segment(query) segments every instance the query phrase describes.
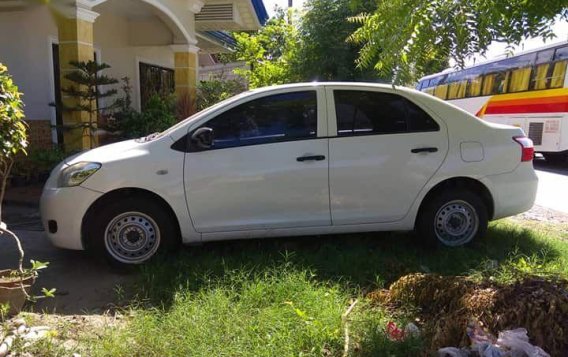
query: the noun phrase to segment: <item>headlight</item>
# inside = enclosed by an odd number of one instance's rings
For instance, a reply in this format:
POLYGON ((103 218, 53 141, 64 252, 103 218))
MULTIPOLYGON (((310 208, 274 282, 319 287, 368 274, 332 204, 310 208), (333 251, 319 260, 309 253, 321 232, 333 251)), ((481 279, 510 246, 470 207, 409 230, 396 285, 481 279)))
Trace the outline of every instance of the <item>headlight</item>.
POLYGON ((58 182, 58 187, 68 187, 77 186, 84 182, 88 178, 101 168, 101 163, 87 162, 79 162, 68 167, 62 170, 59 177, 58 182))

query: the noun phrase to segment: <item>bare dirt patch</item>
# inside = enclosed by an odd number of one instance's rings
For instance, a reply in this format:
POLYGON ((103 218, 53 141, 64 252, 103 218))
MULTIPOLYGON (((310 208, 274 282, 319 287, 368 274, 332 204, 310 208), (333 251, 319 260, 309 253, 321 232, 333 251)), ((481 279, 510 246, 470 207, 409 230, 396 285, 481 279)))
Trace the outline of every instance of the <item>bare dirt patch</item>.
POLYGON ((566 213, 554 210, 544 207, 535 205, 532 209, 526 212, 511 218, 513 220, 531 221, 548 223, 555 224, 563 224, 568 225, 568 214, 566 213))
POLYGON ((100 338, 104 332, 111 328, 118 328, 125 324, 122 314, 106 312, 98 315, 66 315, 22 313, 18 317, 0 324, 0 342, 10 340, 8 352, 10 356, 24 356, 55 355, 78 356, 89 351, 84 351, 84 345, 81 341, 100 338), (39 330, 39 337, 30 336, 29 331, 39 330))

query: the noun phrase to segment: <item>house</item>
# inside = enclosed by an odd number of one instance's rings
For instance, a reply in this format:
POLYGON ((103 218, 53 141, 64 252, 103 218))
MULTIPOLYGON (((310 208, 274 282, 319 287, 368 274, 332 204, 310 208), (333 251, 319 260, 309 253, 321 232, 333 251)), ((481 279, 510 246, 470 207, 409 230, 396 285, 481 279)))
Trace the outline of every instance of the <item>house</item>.
POLYGON ((83 61, 94 60, 112 65, 104 74, 117 78, 130 77, 134 108, 140 110, 151 91, 169 89, 179 96, 188 96, 194 99, 199 78, 199 56, 226 51, 229 38, 225 31, 248 31, 260 28, 268 16, 262 0, 53 0, 49 1, 29 0, 0 0, 0 62, 6 64, 24 96, 26 117, 30 125, 31 146, 42 147, 51 146, 52 142, 63 142, 68 150, 89 148, 89 137, 79 128, 57 134, 51 126, 79 124, 88 120, 85 113, 60 111, 50 107, 48 103, 71 101, 60 91, 70 83, 63 77, 71 70, 70 61, 83 61))

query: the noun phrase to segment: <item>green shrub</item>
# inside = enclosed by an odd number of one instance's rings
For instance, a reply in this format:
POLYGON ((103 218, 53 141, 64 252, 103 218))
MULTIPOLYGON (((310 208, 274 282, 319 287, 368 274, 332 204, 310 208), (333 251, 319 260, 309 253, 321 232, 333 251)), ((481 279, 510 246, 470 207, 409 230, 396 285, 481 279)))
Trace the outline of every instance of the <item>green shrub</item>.
POLYGON ((28 152, 28 156, 15 161, 12 171, 11 176, 24 178, 25 181, 29 181, 35 178, 42 178, 47 174, 59 163, 68 156, 62 148, 56 147, 49 149, 32 149, 28 152))
POLYGON ((117 119, 116 126, 119 131, 121 131, 123 136, 127 138, 136 138, 148 135, 156 132, 160 132, 174 125, 177 121, 175 114, 176 110, 175 96, 162 97, 158 95, 153 95, 148 101, 143 111, 139 112, 132 110, 127 110, 116 115, 117 119))
POLYGON ((13 82, 12 78, 8 73, 6 67, 0 63, 0 222, 1 220, 1 204, 3 199, 8 177, 17 154, 24 153, 27 145, 27 127, 24 121, 23 102, 17 87, 13 82))
POLYGON ((221 78, 213 78, 208 81, 201 81, 198 86, 197 97, 197 107, 198 111, 205 109, 219 102, 247 90, 245 86, 240 80, 224 80, 221 78))

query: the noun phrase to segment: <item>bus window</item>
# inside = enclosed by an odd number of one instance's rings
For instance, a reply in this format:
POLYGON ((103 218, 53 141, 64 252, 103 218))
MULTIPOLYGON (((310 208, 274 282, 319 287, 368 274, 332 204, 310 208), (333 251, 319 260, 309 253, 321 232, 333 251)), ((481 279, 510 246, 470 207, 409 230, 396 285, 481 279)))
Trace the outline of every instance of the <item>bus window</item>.
POLYGON ((436 77, 430 80, 429 85, 431 87, 437 86, 445 82, 447 75, 445 74, 436 77))
POLYGON ((554 50, 555 49, 547 49, 549 50, 545 50, 538 52, 536 59, 536 64, 538 65, 548 63, 552 61, 553 60, 554 50))
POLYGON ((554 68, 551 80, 550 88, 559 88, 563 87, 565 79, 568 60, 562 60, 564 61, 559 61, 555 63, 554 64, 554 68))
POLYGON ((554 56, 554 68, 551 80, 550 88, 559 88, 563 87, 566 75, 566 69, 568 61, 568 46, 564 46, 556 49, 554 56))
POLYGON ((492 94, 502 94, 507 92, 507 88, 509 76, 510 76, 510 72, 500 72, 495 75, 495 81, 492 94))
POLYGON ((529 89, 529 85, 531 77, 531 73, 532 67, 521 68, 515 69, 511 71, 509 87, 509 92, 516 92, 525 91, 529 89))
POLYGON ((482 82, 482 78, 483 77, 480 76, 473 78, 469 81, 467 93, 467 97, 473 97, 478 96, 481 94, 481 90, 482 86, 481 87, 482 82))
POLYGON ((462 80, 458 82, 454 82, 449 85, 448 94, 448 99, 458 99, 463 98, 465 97, 467 82, 466 80, 462 80))
POLYGON ((447 98, 448 86, 447 84, 442 84, 444 85, 439 85, 435 88, 434 93, 435 96, 439 98, 444 100, 447 98))
POLYGON ((494 86, 495 80, 495 74, 488 74, 483 77, 482 95, 486 96, 487 95, 491 95, 494 86))
POLYGON ((554 61, 563 60, 564 60, 568 59, 568 46, 564 46, 564 47, 557 48, 554 55, 554 61))
POLYGON ((532 78, 533 83, 531 83, 531 89, 538 90, 546 89, 547 88, 548 76, 547 76, 550 65, 549 63, 538 64, 535 71, 533 71, 533 80, 532 78))
POLYGON ((466 90, 468 81, 467 80, 463 80, 459 82, 459 86, 457 94, 457 98, 464 98, 466 95, 466 90))
POLYGON ((458 98, 458 96, 459 82, 454 82, 450 84, 449 83, 448 94, 447 99, 454 99, 458 98))
POLYGON ((427 87, 435 87, 437 85, 441 78, 441 76, 438 76, 430 79, 428 84, 427 87))

